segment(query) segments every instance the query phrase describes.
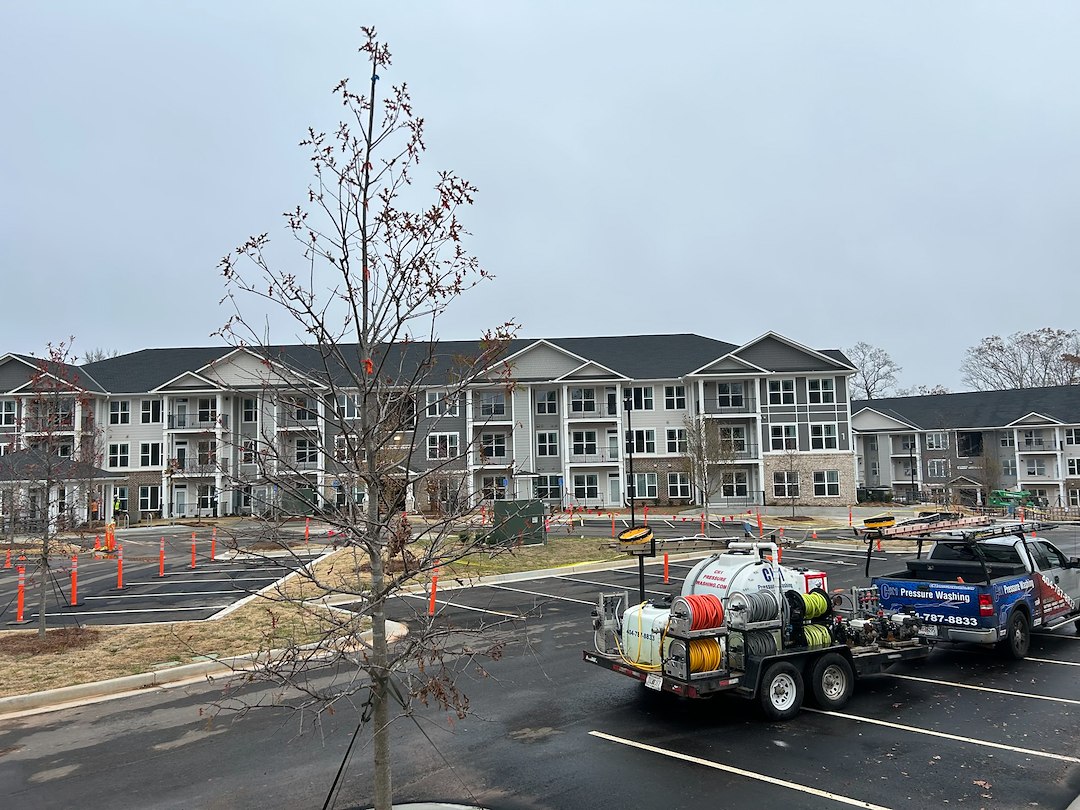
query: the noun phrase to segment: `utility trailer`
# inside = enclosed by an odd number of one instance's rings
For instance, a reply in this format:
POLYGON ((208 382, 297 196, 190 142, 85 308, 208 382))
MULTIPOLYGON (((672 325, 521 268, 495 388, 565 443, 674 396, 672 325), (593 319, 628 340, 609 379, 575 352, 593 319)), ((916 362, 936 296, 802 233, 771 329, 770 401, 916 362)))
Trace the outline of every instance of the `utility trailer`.
POLYGON ((928 656, 933 642, 920 634, 921 622, 913 615, 880 612, 876 588, 858 588, 830 597, 824 572, 781 566, 775 543, 731 543, 726 551, 703 560, 687 575, 679 597, 631 605, 627 591, 602 593, 593 611, 594 649, 582 651, 584 661, 638 680, 650 689, 692 699, 707 698, 723 692, 759 702, 767 717, 783 721, 799 713, 807 688, 818 707, 837 710, 847 704, 859 677, 879 673, 898 662, 920 660, 928 656))

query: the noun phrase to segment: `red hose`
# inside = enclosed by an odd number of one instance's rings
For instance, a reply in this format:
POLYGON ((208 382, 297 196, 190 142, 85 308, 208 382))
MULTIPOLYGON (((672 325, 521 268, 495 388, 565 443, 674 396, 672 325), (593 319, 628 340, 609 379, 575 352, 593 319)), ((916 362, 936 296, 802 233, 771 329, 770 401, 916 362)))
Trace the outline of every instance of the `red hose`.
POLYGON ((695 631, 710 628, 720 627, 723 623, 724 617, 724 610, 721 600, 714 594, 697 594, 684 597, 691 612, 691 630, 695 631))

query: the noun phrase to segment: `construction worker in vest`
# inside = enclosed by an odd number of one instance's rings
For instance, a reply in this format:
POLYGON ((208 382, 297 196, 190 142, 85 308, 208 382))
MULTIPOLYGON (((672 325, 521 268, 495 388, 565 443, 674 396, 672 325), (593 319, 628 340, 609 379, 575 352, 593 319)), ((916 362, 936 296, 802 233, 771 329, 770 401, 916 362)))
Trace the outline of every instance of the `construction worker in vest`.
POLYGON ((121 500, 117 497, 114 501, 113 511, 114 519, 120 515, 121 509, 121 500))

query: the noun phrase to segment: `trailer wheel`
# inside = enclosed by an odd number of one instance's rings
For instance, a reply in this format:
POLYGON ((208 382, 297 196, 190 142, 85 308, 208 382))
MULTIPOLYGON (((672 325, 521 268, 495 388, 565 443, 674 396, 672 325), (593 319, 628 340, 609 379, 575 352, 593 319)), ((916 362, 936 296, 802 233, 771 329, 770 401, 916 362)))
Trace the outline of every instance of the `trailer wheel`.
POLYGON ((791 663, 781 661, 772 665, 765 672, 760 685, 759 696, 762 707, 767 717, 772 720, 786 720, 796 715, 801 707, 804 694, 804 683, 800 672, 791 663))
POLYGON ((842 708, 846 705, 854 691, 854 675, 851 665, 843 656, 836 653, 830 653, 820 657, 815 663, 812 671, 811 688, 815 703, 822 709, 837 710, 842 708))
POLYGON ((1025 612, 1018 609, 1013 611, 1009 619, 1007 635, 1002 641, 998 642, 998 650, 1010 658, 1018 660, 1025 658, 1029 650, 1030 642, 1029 621, 1025 612))

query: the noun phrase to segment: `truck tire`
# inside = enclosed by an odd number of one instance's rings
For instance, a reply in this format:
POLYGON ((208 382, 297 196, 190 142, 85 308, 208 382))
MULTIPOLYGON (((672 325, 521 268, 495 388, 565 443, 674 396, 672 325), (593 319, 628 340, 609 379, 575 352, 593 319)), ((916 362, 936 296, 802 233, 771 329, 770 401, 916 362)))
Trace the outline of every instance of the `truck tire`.
POLYGON ((1018 660, 1025 658, 1028 652, 1030 644, 1030 623, 1024 611, 1017 609, 1011 613, 1008 623, 1008 629, 1006 637, 998 643, 998 650, 1007 657, 1018 660))
POLYGON ((798 669, 788 662, 781 661, 773 664, 765 672, 761 681, 759 693, 760 702, 765 714, 769 719, 779 721, 787 720, 796 715, 802 706, 804 694, 804 684, 802 676, 798 669))
POLYGON ((1078 620, 1074 623, 1075 631, 1078 634, 1080 634, 1080 620, 1078 620))
POLYGON ((854 691, 854 675, 851 665, 841 654, 829 653, 818 658, 813 667, 810 685, 814 701, 818 707, 828 710, 838 710, 846 705, 854 691))

